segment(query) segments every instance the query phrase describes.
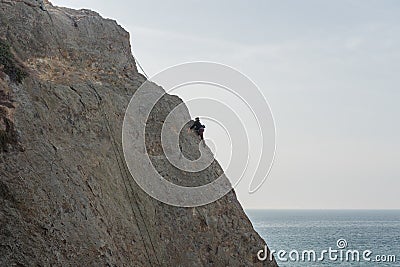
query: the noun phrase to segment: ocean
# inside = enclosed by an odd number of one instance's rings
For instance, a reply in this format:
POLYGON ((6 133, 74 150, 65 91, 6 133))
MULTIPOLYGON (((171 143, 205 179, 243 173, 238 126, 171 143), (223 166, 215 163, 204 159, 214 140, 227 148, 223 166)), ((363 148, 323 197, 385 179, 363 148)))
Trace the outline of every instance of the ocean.
MULTIPOLYGON (((275 250, 274 254, 279 266, 379 266, 400 266, 400 210, 245 210, 255 229, 267 243, 271 250, 275 250)), ((263 259, 263 250, 259 258, 263 259)))

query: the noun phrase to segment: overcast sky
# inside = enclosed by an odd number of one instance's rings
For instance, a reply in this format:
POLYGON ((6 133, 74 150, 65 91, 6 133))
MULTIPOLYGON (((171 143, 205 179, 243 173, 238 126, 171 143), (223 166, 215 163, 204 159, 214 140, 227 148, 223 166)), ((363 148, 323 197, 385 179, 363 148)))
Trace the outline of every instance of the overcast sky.
MULTIPOLYGON (((191 0, 173 1, 146 1, 52 0, 53 4, 75 8, 88 8, 96 11, 105 17, 117 20, 131 35, 133 53, 150 76, 170 66, 189 61, 213 61, 231 66, 250 77, 259 87, 267 99, 275 116, 277 133, 277 157, 269 178, 260 190, 253 194, 247 193, 248 185, 239 186, 237 190, 239 199, 245 208, 266 208, 377 209, 400 208, 399 194, 400 188, 400 104, 400 1, 306 1, 195 1, 191 0)), ((222 163, 227 153, 218 151, 218 157, 222 163)), ((212 136, 212 129, 207 128, 206 134, 212 136)))

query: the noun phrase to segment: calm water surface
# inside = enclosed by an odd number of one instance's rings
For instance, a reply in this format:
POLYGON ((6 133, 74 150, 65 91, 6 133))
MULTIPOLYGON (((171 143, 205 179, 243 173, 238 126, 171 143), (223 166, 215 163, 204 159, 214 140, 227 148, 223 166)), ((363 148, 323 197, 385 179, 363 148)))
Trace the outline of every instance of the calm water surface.
POLYGON ((287 254, 281 260, 277 259, 279 266, 372 266, 400 266, 400 210, 388 211, 365 210, 251 210, 245 210, 257 232, 265 239, 271 250, 285 250, 287 254), (323 250, 339 250, 336 254, 332 252, 332 258, 338 255, 338 260, 330 260, 328 253, 323 254, 324 261, 318 260, 323 250), (348 257, 350 261, 346 261, 346 253, 350 250, 357 250, 360 254, 360 261, 353 260, 350 253, 348 257), (311 259, 305 254, 304 261, 301 261, 301 255, 304 250, 311 250, 316 252, 316 260, 311 259), (366 250, 372 250, 369 262, 362 259, 362 253, 366 250), (292 252, 294 260, 290 259, 288 253, 293 250, 298 251, 300 260, 296 261, 296 253, 292 252), (341 239, 340 247, 347 245, 344 249, 339 249, 337 242, 341 239), (340 253, 344 254, 340 261, 340 253), (379 258, 386 262, 378 262, 379 258))

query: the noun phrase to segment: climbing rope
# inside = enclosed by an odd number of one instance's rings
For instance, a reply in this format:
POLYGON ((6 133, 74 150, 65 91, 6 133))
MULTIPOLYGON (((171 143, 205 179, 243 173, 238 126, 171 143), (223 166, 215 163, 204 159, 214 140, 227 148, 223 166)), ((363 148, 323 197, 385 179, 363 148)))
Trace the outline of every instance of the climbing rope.
POLYGON ((149 79, 148 75, 146 73, 142 67, 139 61, 135 55, 134 58, 134 59, 136 63, 139 67, 147 79, 149 79))
POLYGON ((136 221, 136 224, 138 228, 144 245, 147 259, 152 267, 153 263, 150 257, 150 253, 144 240, 143 232, 140 226, 138 217, 140 217, 142 221, 152 249, 154 253, 154 255, 159 267, 161 265, 159 260, 147 226, 142 212, 139 205, 137 193, 135 191, 131 183, 131 179, 129 179, 129 175, 126 169, 126 164, 124 164, 118 146, 111 129, 110 123, 105 112, 103 110, 103 101, 101 97, 96 90, 90 83, 86 84, 95 92, 103 119, 110 137, 114 153, 125 189, 128 196, 131 209, 136 221), (134 203, 139 211, 139 216, 135 211, 134 207, 132 203, 134 203), (133 201, 129 192, 128 187, 126 181, 128 181, 129 187, 132 193, 133 201))

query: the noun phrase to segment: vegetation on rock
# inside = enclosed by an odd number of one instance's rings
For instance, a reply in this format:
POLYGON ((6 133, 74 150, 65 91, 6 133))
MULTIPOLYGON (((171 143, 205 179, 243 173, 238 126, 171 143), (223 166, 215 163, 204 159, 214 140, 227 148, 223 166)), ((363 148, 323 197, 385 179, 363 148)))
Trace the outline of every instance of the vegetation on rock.
POLYGON ((18 62, 11 51, 11 48, 9 44, 4 41, 0 40, 0 71, 2 68, 4 72, 9 76, 12 81, 16 82, 21 83, 22 81, 28 74, 24 69, 24 68, 21 63, 18 62))

